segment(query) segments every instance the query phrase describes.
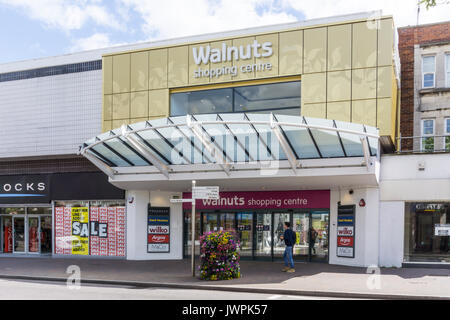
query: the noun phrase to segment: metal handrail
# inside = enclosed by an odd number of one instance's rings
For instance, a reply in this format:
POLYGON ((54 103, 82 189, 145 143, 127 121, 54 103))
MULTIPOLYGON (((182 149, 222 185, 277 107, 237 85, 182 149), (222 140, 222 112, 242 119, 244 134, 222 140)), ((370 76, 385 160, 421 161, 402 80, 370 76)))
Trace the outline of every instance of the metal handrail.
POLYGON ((419 149, 415 149, 414 146, 414 140, 419 138, 419 142, 420 144, 420 140, 432 138, 434 139, 438 138, 444 138, 449 137, 450 139, 450 134, 446 134, 442 135, 430 135, 414 136, 406 137, 400 136, 396 138, 398 146, 397 154, 398 153, 446 153, 450 152, 450 148, 446 148, 446 143, 445 141, 442 143, 444 148, 436 149, 436 144, 434 144, 434 146, 433 150, 426 150, 422 144, 421 145, 419 149), (402 141, 406 141, 404 140, 412 140, 412 145, 413 143, 412 149, 403 150, 402 145, 402 141))

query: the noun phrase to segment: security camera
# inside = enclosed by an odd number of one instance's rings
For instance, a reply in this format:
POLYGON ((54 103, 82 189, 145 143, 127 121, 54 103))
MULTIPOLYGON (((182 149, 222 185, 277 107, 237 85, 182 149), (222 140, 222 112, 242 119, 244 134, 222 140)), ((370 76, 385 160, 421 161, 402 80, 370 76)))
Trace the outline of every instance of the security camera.
POLYGON ((353 189, 350 189, 349 192, 350 196, 351 195, 354 193, 353 189))

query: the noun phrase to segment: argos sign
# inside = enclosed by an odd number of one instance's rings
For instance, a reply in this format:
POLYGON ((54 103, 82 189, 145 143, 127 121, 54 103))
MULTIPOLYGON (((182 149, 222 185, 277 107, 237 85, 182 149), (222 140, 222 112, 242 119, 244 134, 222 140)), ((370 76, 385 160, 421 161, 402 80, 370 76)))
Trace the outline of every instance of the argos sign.
MULTIPOLYGON (((260 43, 255 39, 252 44, 238 46, 229 46, 225 43, 222 43, 222 48, 211 48, 211 46, 206 46, 193 47, 193 59, 196 65, 200 66, 202 63, 206 65, 211 64, 243 60, 249 60, 255 58, 266 58, 273 55, 272 43, 268 42, 260 43)), ((243 65, 238 68, 237 66, 231 66, 214 68, 213 66, 204 69, 200 67, 194 71, 194 78, 203 78, 201 77, 217 78, 224 75, 230 75, 234 77, 238 75, 238 72, 247 73, 258 71, 259 72, 268 70, 272 70, 272 63, 254 63, 246 65, 243 65)))

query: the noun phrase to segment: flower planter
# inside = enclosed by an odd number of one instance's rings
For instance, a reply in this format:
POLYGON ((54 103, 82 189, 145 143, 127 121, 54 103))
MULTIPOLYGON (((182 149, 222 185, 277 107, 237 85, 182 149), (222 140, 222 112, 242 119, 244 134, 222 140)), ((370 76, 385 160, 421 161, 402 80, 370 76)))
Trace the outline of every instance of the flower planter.
POLYGON ((207 233, 200 237, 200 256, 201 262, 200 267, 200 278, 203 280, 229 280, 240 277, 239 251, 238 253, 239 242, 235 234, 230 231, 217 231, 207 233))

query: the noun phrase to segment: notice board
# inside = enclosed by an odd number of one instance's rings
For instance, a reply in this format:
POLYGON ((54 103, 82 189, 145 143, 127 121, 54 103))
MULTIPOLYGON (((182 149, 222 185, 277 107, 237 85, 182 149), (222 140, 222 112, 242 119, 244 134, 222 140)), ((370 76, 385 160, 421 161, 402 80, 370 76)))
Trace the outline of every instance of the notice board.
POLYGON ((149 204, 148 211, 148 216, 147 249, 147 253, 170 253, 170 207, 151 207, 149 204))
POLYGON ((346 205, 344 206, 338 206, 337 227, 337 257, 351 258, 355 258, 355 211, 356 205, 346 205))

